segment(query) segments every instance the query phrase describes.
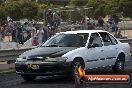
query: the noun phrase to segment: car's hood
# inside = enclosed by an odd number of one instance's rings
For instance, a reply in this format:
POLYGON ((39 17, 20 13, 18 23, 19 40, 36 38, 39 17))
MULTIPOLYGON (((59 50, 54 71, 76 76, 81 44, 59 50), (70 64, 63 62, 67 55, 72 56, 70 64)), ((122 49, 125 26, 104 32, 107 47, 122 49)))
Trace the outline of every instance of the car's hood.
POLYGON ((27 58, 32 58, 40 56, 45 57, 57 57, 61 56, 69 51, 76 49, 78 47, 40 47, 33 49, 25 52, 18 57, 26 58, 29 57, 27 58))

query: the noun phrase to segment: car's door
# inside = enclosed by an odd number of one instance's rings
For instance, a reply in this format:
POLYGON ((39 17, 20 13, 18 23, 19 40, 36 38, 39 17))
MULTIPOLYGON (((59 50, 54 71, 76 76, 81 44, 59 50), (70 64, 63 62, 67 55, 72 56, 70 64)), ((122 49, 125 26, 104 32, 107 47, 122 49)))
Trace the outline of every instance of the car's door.
POLYGON ((86 56, 86 64, 85 62, 86 67, 85 65, 86 69, 88 69, 97 68, 102 66, 102 63, 105 58, 103 55, 104 51, 102 47, 103 46, 102 41, 98 33, 92 33, 89 40, 88 48, 86 52, 87 53, 86 56), (103 60, 100 60, 101 59, 103 60))
POLYGON ((118 51, 118 45, 117 47, 118 43, 114 37, 108 33, 106 32, 99 32, 100 35, 103 41, 103 45, 105 45, 101 48, 103 48, 104 52, 103 56, 105 56, 105 60, 103 64, 104 68, 106 66, 111 66, 115 64, 116 59, 118 51))

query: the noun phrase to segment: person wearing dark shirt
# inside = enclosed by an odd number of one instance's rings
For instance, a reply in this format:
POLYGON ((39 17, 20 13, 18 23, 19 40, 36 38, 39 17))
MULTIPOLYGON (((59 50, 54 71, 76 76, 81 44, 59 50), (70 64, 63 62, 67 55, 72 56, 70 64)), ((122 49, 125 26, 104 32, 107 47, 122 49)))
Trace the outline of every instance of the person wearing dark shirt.
POLYGON ((104 23, 104 21, 102 17, 100 16, 98 19, 98 23, 100 27, 102 27, 104 23))

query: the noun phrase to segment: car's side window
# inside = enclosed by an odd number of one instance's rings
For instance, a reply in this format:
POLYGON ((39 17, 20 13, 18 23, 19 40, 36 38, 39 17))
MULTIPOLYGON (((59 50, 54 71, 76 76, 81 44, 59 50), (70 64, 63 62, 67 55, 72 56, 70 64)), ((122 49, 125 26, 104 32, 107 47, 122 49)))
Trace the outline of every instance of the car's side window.
POLYGON ((111 35, 109 34, 110 37, 113 44, 116 44, 114 45, 118 44, 117 40, 111 35))
POLYGON ((89 44, 91 47, 102 47, 102 42, 98 33, 92 33, 90 37, 89 44))
POLYGON ((79 33, 78 35, 81 47, 82 46, 86 46, 84 45, 88 42, 87 41, 89 34, 87 33, 81 33, 83 34, 79 33))
POLYGON ((108 34, 108 33, 105 32, 101 32, 99 33, 102 38, 103 42, 104 42, 104 46, 115 45, 115 43, 113 42, 108 34))

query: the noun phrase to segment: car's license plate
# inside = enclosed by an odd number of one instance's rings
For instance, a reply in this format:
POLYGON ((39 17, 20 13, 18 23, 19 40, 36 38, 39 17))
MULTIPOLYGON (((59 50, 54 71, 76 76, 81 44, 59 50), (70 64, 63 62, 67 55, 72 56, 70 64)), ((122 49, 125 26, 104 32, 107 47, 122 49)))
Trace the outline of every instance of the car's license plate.
POLYGON ((28 68, 33 69, 39 69, 39 65, 35 64, 28 64, 28 68))

